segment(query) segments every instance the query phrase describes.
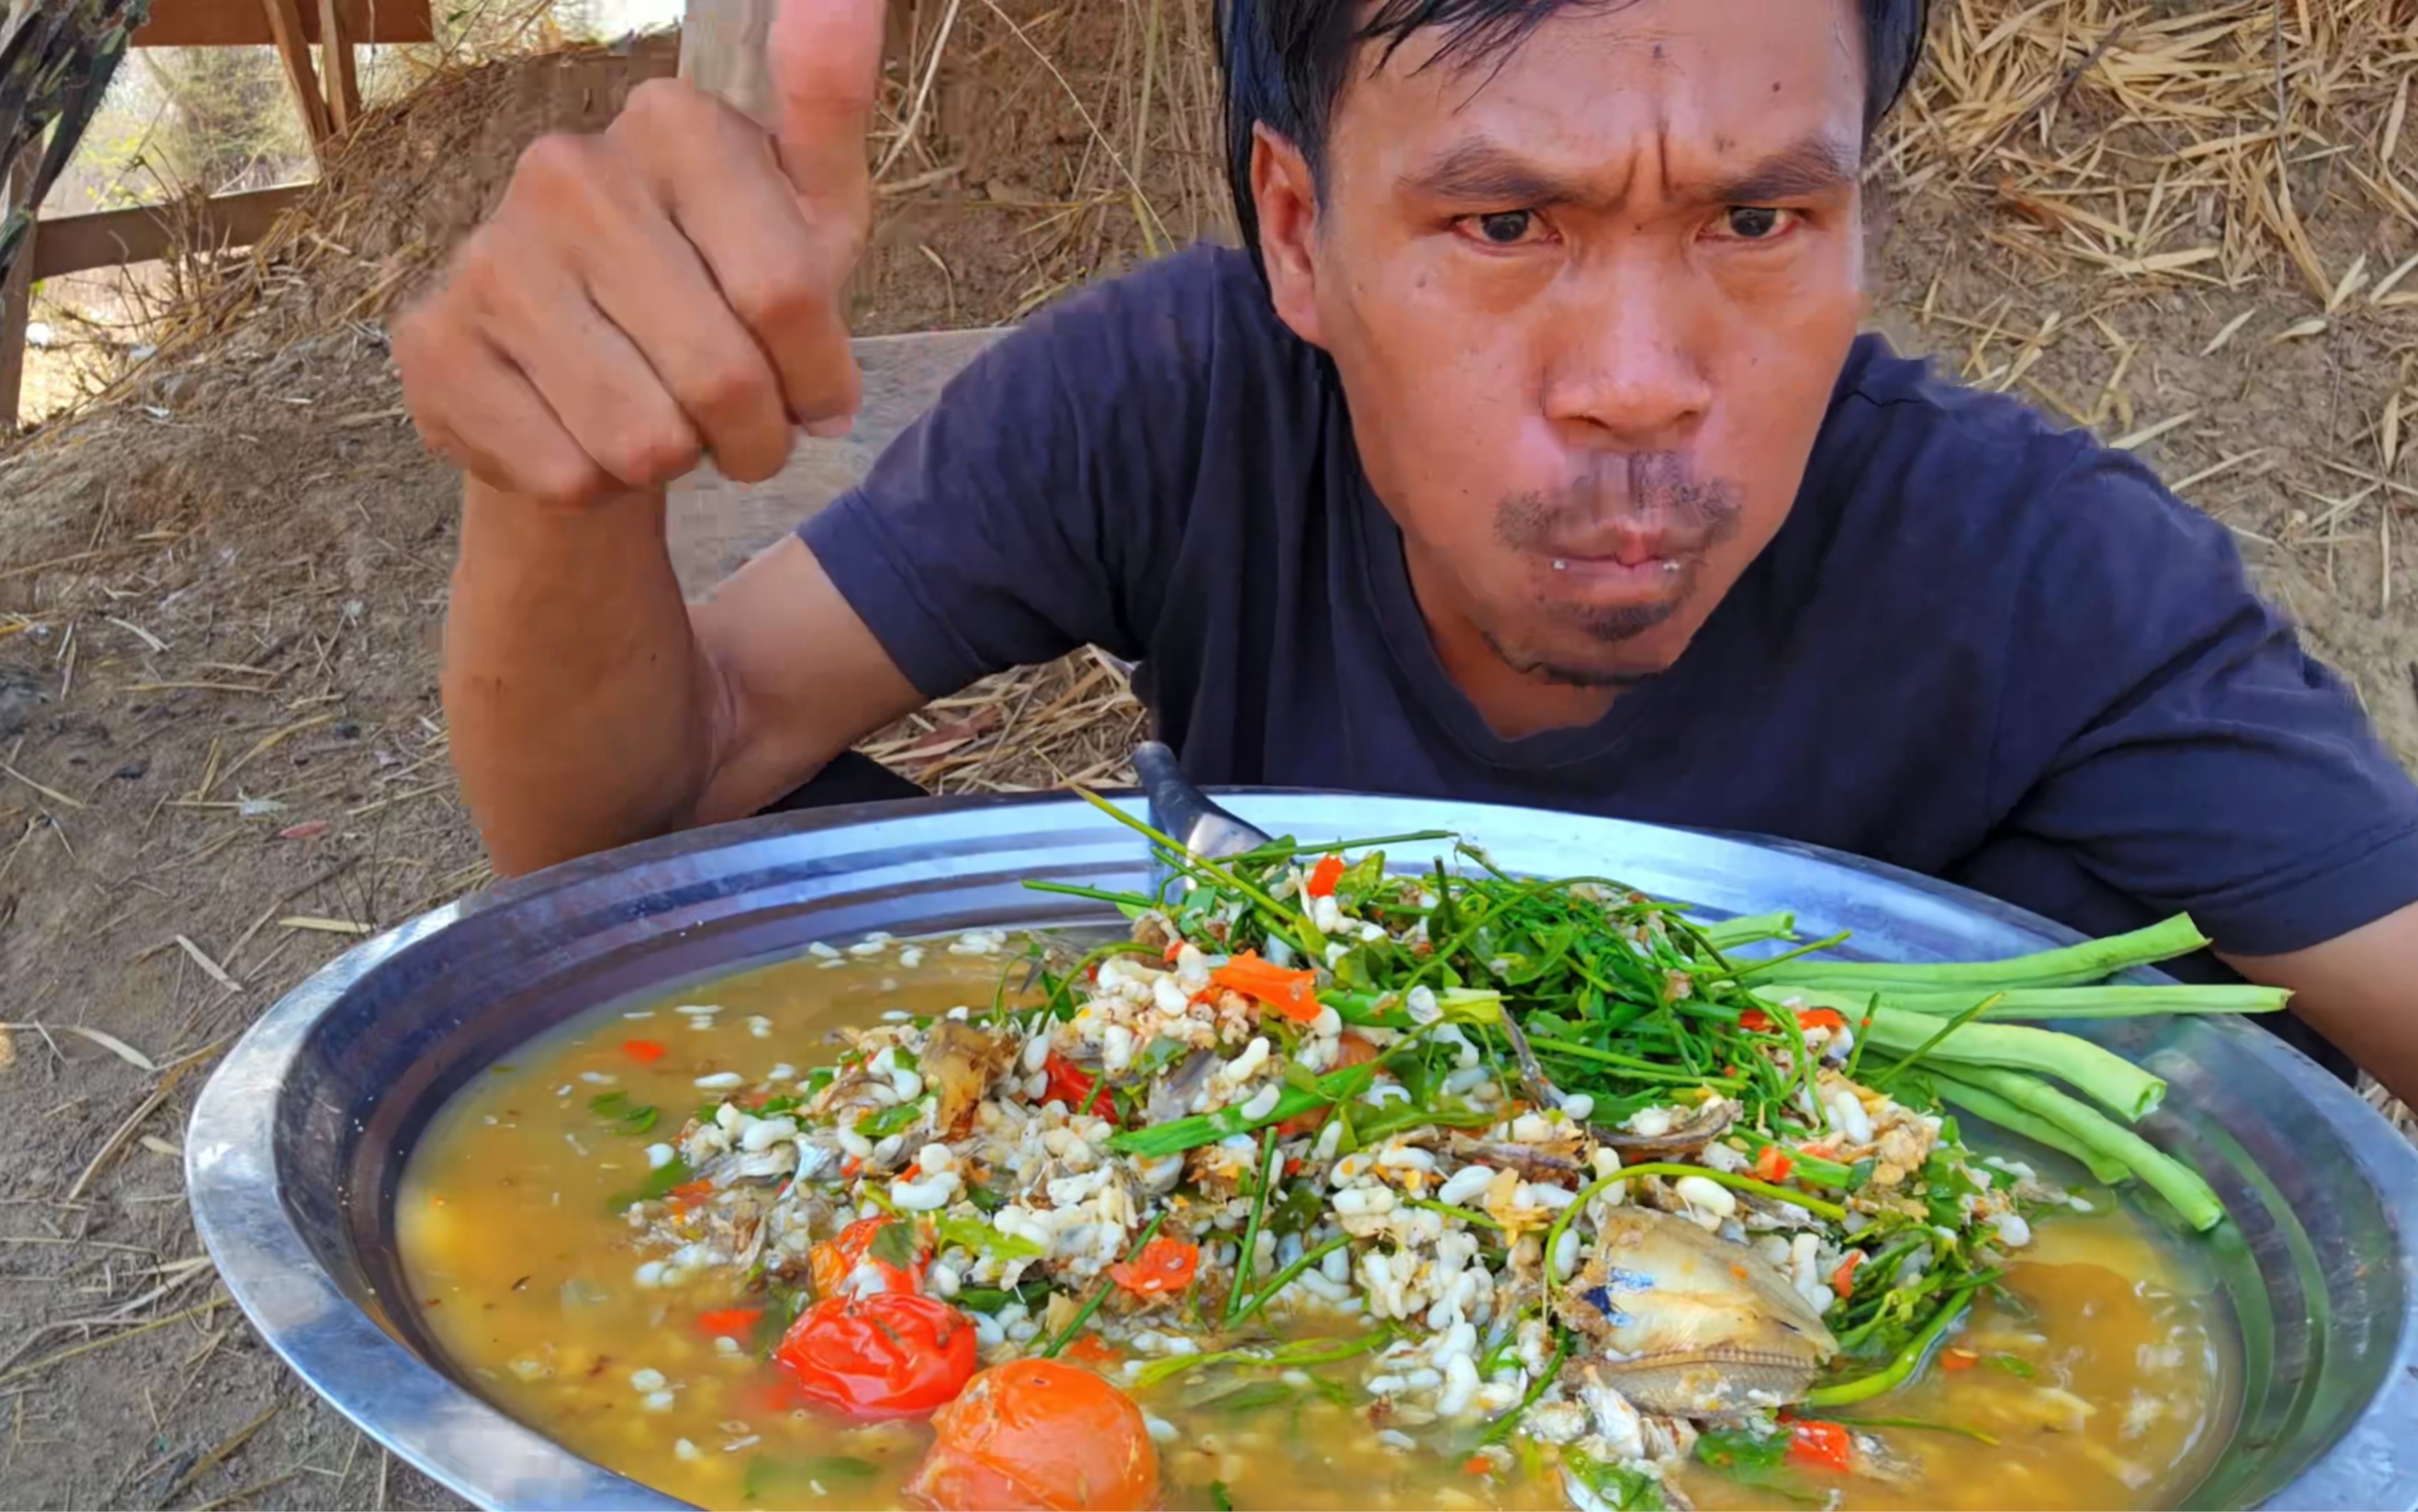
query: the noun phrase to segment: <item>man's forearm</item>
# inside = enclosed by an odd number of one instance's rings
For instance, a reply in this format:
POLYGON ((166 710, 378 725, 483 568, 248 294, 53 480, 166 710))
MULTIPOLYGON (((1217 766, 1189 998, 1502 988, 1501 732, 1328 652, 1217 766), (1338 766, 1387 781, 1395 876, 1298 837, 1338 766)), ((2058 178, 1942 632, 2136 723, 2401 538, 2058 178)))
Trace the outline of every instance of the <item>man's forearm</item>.
POLYGON ((467 484, 462 543, 446 626, 442 691, 464 793, 499 874, 510 875, 671 830, 688 821, 711 771, 714 697, 665 546, 662 495, 635 495, 569 513, 502 495, 474 481, 467 484))

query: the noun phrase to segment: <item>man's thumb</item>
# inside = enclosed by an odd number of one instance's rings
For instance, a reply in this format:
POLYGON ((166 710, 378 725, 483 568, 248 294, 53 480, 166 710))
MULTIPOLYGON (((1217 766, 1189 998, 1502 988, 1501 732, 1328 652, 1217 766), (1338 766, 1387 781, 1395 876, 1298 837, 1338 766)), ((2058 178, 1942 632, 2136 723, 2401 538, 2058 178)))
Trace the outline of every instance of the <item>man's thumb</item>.
POLYGON ((885 0, 778 0, 766 45, 766 59, 773 98, 770 102, 783 166, 801 195, 810 201, 831 198, 852 199, 864 193, 866 126, 874 108, 884 40, 885 0))

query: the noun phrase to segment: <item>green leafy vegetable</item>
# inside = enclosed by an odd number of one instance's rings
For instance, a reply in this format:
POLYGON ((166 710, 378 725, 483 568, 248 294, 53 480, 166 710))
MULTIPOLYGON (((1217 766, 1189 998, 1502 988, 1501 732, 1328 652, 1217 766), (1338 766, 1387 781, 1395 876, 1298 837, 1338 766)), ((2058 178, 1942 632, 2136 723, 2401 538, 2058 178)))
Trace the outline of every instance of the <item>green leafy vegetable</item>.
POLYGON ((913 1225, 902 1220, 895 1220, 882 1225, 877 1229, 865 1251, 867 1259, 900 1271, 912 1271, 919 1259, 913 1225))
POLYGON ((926 1099, 917 1098, 877 1113, 867 1114, 856 1123, 856 1132, 867 1139, 877 1139, 901 1133, 914 1124, 922 1115, 926 1099))
POLYGON ((652 1170, 632 1190, 618 1194, 607 1200, 610 1210, 617 1212, 624 1211, 636 1202, 660 1199, 693 1179, 693 1172, 684 1160, 676 1157, 665 1165, 652 1170))
POLYGON ((880 1468, 871 1460, 850 1456, 820 1456, 780 1458, 761 1453, 752 1455, 743 1473, 742 1494, 745 1501, 789 1506, 829 1495, 833 1488, 856 1484, 878 1477, 880 1468))
POLYGON ((942 1245, 956 1245, 976 1255, 988 1256, 1009 1262, 1040 1259, 1045 1252, 1042 1246, 1029 1240, 1001 1231, 991 1225, 966 1216, 943 1215, 934 1221, 934 1232, 942 1245))
POLYGON ((1563 1450, 1563 1463, 1577 1479, 1613 1512, 1662 1512, 1669 1504, 1660 1479, 1649 1474, 1599 1459, 1573 1446, 1563 1450))
POLYGON ((645 1134, 653 1128, 659 1118, 659 1109, 652 1106, 635 1104, 627 1092, 617 1089, 589 1100, 589 1110, 613 1126, 617 1132, 634 1137, 645 1134))

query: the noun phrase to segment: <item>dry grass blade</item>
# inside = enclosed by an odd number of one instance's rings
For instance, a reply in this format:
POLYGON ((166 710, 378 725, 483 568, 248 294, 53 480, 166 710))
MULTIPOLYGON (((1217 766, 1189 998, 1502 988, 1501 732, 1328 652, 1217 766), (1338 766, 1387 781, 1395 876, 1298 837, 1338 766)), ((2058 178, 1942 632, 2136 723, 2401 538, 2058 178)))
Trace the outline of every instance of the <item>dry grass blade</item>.
POLYGON ((79 1344, 33 1361, 0 1371, 0 1385, 32 1375, 71 1359, 112 1346, 186 1320, 205 1315, 227 1304, 227 1297, 218 1296, 172 1314, 128 1326, 118 1332, 79 1344))
POLYGON ((87 806, 82 802, 45 785, 28 776, 5 760, 0 760, 0 772, 14 779, 55 804, 72 810, 83 810, 87 806))
POLYGON ((204 1475, 238 1451, 281 1411, 282 1407, 272 1406, 263 1412, 196 1459, 168 1489, 161 1499, 163 1504, 173 1503, 194 1486, 204 1475))
POLYGON ((157 1073, 160 1068, 150 1058, 123 1040, 103 1031, 81 1025, 64 1026, 67 1031, 76 1034, 109 1051, 129 1063, 147 1073, 157 1073))
POLYGON ((242 985, 215 961, 187 936, 180 934, 174 937, 174 943, 185 953, 201 970, 222 988, 230 992, 241 992, 242 985))

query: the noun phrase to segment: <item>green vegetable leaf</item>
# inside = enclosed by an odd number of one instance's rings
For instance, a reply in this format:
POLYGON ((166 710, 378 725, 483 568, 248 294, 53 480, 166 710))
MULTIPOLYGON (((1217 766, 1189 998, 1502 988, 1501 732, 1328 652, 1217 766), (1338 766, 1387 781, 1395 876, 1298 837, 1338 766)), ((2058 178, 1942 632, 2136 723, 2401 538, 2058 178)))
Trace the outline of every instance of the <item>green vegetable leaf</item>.
POLYGON ((1779 1470, 1786 1463, 1792 1436, 1784 1428, 1764 1435, 1745 1428, 1715 1427, 1700 1434, 1695 1448, 1695 1458, 1709 1468, 1729 1474, 1741 1472, 1753 1474, 1779 1470))
POLYGON ((768 1358, 807 1304, 807 1296, 801 1290, 773 1283, 767 1291, 764 1309, 753 1331, 749 1341, 750 1352, 758 1358, 768 1358))
POLYGON ((1659 1478, 1647 1473, 1603 1461, 1573 1447, 1563 1450, 1563 1462, 1603 1504, 1618 1512, 1661 1512, 1669 1505, 1659 1478))
POLYGON ((861 1483, 878 1477, 880 1469, 874 1461, 851 1456, 813 1456, 784 1459, 759 1453, 750 1458, 743 1474, 742 1495, 745 1501, 789 1507, 822 1495, 828 1495, 834 1487, 861 1483))
POLYGON ((952 1301, 961 1309, 994 1316, 1012 1302, 1022 1301, 1029 1307, 1038 1306, 1046 1300, 1049 1290, 1046 1284, 1035 1282, 1011 1289, 990 1288, 962 1288, 952 1301))
POLYGON ((926 1099, 918 1098, 861 1118, 856 1126, 856 1132, 866 1138, 877 1139, 898 1134, 913 1125, 921 1116, 926 1099))
POLYGON ((590 1110, 614 1126, 617 1132, 634 1137, 644 1135, 653 1128, 659 1119, 659 1109, 651 1105, 636 1105, 626 1092, 618 1089, 589 1100, 590 1110))
POLYGON ((867 1258, 900 1271, 911 1271, 918 1260, 913 1227, 903 1220, 887 1223, 877 1229, 866 1250, 867 1258))
POLYGON ((1209 1498, 1215 1512, 1233 1512, 1234 1504, 1228 1488, 1223 1481, 1213 1481, 1209 1488, 1209 1498))
POLYGON ((942 1245, 956 1245, 974 1254, 989 1256, 1007 1261, 1038 1260, 1045 1252, 1042 1246, 1029 1240, 1002 1232, 989 1224, 966 1216, 950 1215, 938 1218, 934 1225, 936 1234, 942 1245))
POLYGON ((2033 1363, 2014 1354, 2000 1352, 1985 1356, 1986 1363, 1994 1369, 2005 1374, 2027 1380, 2036 1379, 2040 1371, 2033 1363))
POLYGON ((611 1211, 621 1213, 638 1201, 660 1199, 693 1178, 693 1172, 684 1160, 676 1157, 666 1165, 651 1170, 636 1188, 614 1195, 608 1201, 611 1211))
POLYGON ((1277 1406, 1292 1400, 1296 1389, 1278 1381, 1242 1382, 1217 1390, 1188 1404, 1194 1407, 1232 1414, 1277 1406))

